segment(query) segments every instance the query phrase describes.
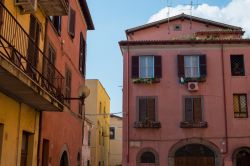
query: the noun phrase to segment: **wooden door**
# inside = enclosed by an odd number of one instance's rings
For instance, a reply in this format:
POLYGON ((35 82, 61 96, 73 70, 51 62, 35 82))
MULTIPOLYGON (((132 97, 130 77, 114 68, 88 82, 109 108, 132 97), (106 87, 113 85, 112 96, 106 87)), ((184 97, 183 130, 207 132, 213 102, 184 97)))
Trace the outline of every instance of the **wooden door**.
POLYGON ((48 166, 49 164, 49 140, 43 139, 43 143, 42 158, 42 166, 48 166))
POLYGON ((194 156, 190 157, 176 157, 175 160, 175 166, 213 166, 215 165, 214 158, 212 157, 205 157, 197 156, 194 156))

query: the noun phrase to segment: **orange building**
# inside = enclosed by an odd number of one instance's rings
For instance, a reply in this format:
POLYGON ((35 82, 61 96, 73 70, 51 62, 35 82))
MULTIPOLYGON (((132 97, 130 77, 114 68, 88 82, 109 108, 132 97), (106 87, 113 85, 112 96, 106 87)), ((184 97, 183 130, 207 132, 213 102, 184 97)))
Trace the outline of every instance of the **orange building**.
MULTIPOLYGON (((84 120, 84 98, 89 94, 85 86, 85 74, 86 44, 87 30, 93 30, 94 26, 92 20, 87 4, 86 0, 72 0, 68 2, 67 0, 52 0, 58 3, 67 4, 67 15, 63 16, 50 16, 47 18, 46 27, 45 51, 50 63, 58 67, 59 71, 64 75, 65 79, 63 84, 64 98, 64 105, 63 112, 60 113, 46 112, 42 114, 41 130, 39 156, 39 165, 50 165, 54 166, 59 165, 67 166, 70 165, 74 166, 81 165, 83 160, 82 148, 84 136, 83 132, 84 128, 83 124, 84 120)), ((53 70, 48 69, 48 75, 53 74, 53 70)))

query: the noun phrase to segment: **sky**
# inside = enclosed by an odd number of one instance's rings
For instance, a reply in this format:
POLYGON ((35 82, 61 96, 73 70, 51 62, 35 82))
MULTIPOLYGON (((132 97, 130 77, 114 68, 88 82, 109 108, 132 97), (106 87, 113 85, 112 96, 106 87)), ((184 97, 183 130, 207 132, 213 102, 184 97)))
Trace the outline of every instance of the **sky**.
MULTIPOLYGON (((191 0, 87 0, 95 27, 95 31, 88 31, 87 42, 87 79, 99 79, 105 88, 111 99, 111 112, 114 113, 122 112, 122 94, 123 70, 122 72, 123 64, 122 55, 119 47, 118 42, 122 40, 126 40, 125 31, 127 29, 165 18, 168 16, 168 10, 170 11, 169 16, 183 13, 190 14, 190 6, 191 0)), ((192 15, 237 26, 243 27, 243 30, 246 31, 245 37, 250 37, 250 15, 245 7, 250 7, 250 0, 193 0, 192 15)))

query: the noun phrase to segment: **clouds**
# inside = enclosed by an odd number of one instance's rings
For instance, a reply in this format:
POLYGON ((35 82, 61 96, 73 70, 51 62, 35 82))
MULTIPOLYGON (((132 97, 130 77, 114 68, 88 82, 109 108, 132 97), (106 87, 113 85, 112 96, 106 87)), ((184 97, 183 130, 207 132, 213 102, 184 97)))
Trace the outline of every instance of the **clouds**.
MULTIPOLYGON (((250 37, 250 15, 248 10, 250 10, 250 0, 231 0, 231 2, 224 7, 220 8, 216 6, 211 6, 207 4, 202 4, 192 9, 192 15, 199 17, 208 19, 236 26, 242 27, 245 32, 245 37, 250 37)), ((178 5, 174 7, 170 7, 170 17, 181 13, 190 14, 190 6, 188 5, 178 5)), ((168 7, 161 9, 158 13, 157 13, 150 17, 148 22, 152 22, 166 18, 168 15, 168 7)))

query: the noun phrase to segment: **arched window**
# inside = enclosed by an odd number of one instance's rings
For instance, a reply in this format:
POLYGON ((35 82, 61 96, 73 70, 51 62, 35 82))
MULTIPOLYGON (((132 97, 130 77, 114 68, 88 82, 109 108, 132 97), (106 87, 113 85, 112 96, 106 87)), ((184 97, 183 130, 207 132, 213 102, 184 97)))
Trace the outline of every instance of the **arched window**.
POLYGON ((250 164, 250 148, 246 147, 244 147, 237 149, 233 154, 234 166, 249 166, 250 164))
POLYGON ((155 163, 156 161, 156 159, 154 153, 153 153, 149 151, 142 153, 141 157, 140 158, 140 163, 155 163))
POLYGON ((68 162, 68 156, 66 151, 64 151, 61 157, 60 164, 60 166, 68 166, 69 165, 68 162))

